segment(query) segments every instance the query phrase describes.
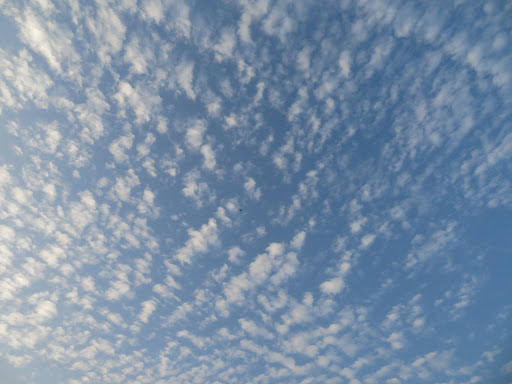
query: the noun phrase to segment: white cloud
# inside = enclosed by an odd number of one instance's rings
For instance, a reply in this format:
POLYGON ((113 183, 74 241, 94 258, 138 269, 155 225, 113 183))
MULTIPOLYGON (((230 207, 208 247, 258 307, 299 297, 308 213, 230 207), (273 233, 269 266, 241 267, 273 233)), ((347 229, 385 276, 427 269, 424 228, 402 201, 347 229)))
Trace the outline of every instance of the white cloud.
POLYGON ((124 135, 113 141, 109 147, 109 150, 112 155, 117 163, 125 162, 129 160, 129 156, 125 152, 131 148, 133 144, 134 137, 136 137, 131 133, 127 133, 129 134, 124 135))
POLYGON ((184 320, 188 314, 188 313, 192 312, 194 308, 193 307, 190 303, 185 303, 176 308, 177 309, 169 316, 168 321, 168 325, 172 325, 176 323, 181 320, 184 320))
POLYGON ((509 363, 504 364, 501 368, 501 370, 502 374, 507 375, 508 375, 512 374, 512 361, 507 362, 509 363))
POLYGON ((404 336, 402 332, 393 332, 387 339, 387 340, 391 345, 393 349, 401 349, 404 347, 405 341, 404 336))
POLYGON ((57 307, 53 301, 46 300, 39 303, 36 307, 32 316, 32 320, 35 324, 39 324, 47 321, 57 315, 57 307))
POLYGON ((12 228, 5 225, 0 225, 0 241, 10 243, 14 241, 15 239, 16 234, 14 230, 12 228))
POLYGON ((202 145, 200 150, 203 156, 204 156, 204 160, 203 164, 204 168, 208 169, 209 170, 213 170, 216 166, 215 152, 214 151, 211 147, 210 145, 206 144, 202 145))
POLYGON ((247 319, 239 319, 239 323, 242 329, 246 332, 253 337, 262 337, 266 339, 273 339, 274 337, 275 336, 266 329, 261 327, 259 327, 252 321, 247 319))
POLYGON ((243 251, 240 247, 236 246, 233 247, 228 250, 229 259, 230 262, 237 264, 240 262, 239 258, 245 255, 245 251, 243 251))
POLYGON ((292 247, 298 250, 302 249, 303 246, 305 241, 306 235, 307 234, 303 231, 302 231, 298 233, 294 236, 294 237, 290 243, 291 247, 292 247))
POLYGON ((94 278, 91 276, 86 276, 81 279, 81 284, 83 289, 88 292, 94 292, 96 291, 94 278))
POLYGON ((259 200, 261 196, 261 189, 256 187, 256 183, 254 179, 252 178, 247 178, 247 180, 244 184, 244 187, 246 191, 252 199, 259 200))
POLYGON ((324 282, 320 285, 320 288, 323 293, 330 294, 336 294, 340 293, 345 286, 345 283, 341 277, 337 277, 324 282))
POLYGON ((130 200, 130 197, 132 189, 140 184, 139 179, 133 170, 129 169, 125 177, 117 177, 115 185, 111 188, 111 193, 122 202, 126 202, 130 200))
POLYGON ((341 70, 342 75, 345 77, 349 77, 351 70, 351 59, 350 52, 345 50, 340 55, 338 60, 338 64, 341 70))
POLYGON ((286 262, 280 266, 277 273, 271 277, 271 280, 274 285, 279 285, 286 281, 290 277, 294 275, 297 271, 300 264, 297 258, 297 255, 293 252, 289 252, 286 257, 286 262))
POLYGON ((216 217, 224 223, 225 225, 230 226, 231 226, 232 222, 230 218, 226 215, 226 212, 224 208, 222 207, 218 207, 216 214, 216 217))
MULTIPOLYGON (((28 6, 23 15, 15 18, 20 28, 20 35, 22 40, 35 51, 41 54, 46 60, 51 68, 59 74, 63 72, 63 65, 68 66, 75 65, 78 60, 78 56, 72 44, 72 32, 61 29, 61 27, 52 21, 38 17, 28 6)), ((76 69, 67 68, 73 73, 76 69)), ((78 73, 73 74, 78 75, 78 73)))
POLYGON ((46 147, 46 151, 50 153, 55 153, 60 142, 62 138, 62 136, 58 129, 57 121, 51 124, 47 124, 42 126, 43 130, 45 131, 47 136, 45 140, 46 147))
POLYGON ((148 322, 149 318, 156 309, 158 303, 154 300, 148 300, 143 302, 142 302, 141 306, 142 306, 141 312, 139 313, 138 318, 141 322, 146 323, 148 322))
POLYGON ((196 254, 205 253, 208 251, 211 246, 217 246, 220 244, 220 240, 218 236, 218 231, 217 224, 215 219, 210 219, 207 224, 203 224, 199 230, 197 230, 190 228, 188 230, 189 237, 184 246, 176 251, 175 258, 182 264, 191 264, 193 259, 196 254))
POLYGON ((97 54, 102 64, 105 65, 110 63, 113 55, 117 54, 122 48, 126 32, 126 26, 124 25, 115 9, 107 6, 100 6, 96 13, 95 18, 91 15, 87 17, 85 24, 96 38, 96 44, 97 54))
POLYGON ((214 197, 211 193, 207 183, 203 181, 199 181, 201 176, 198 170, 188 172, 183 179, 185 187, 182 189, 182 193, 187 197, 192 198, 196 203, 199 208, 206 202, 211 201, 214 197))
POLYGON ((193 88, 194 62, 187 62, 183 61, 176 69, 177 83, 185 92, 188 98, 195 100, 196 96, 193 88))
POLYGON ((368 234, 364 236, 363 236, 361 240, 361 248, 364 249, 368 248, 374 241, 376 237, 376 235, 372 234, 368 234))
POLYGON ((213 46, 214 51, 217 52, 215 56, 217 60, 221 61, 225 58, 232 58, 233 50, 236 44, 236 37, 232 31, 225 29, 222 33, 219 42, 213 46))
POLYGON ((141 4, 141 12, 143 13, 144 17, 150 19, 154 20, 158 25, 164 16, 164 12, 161 0, 143 0, 141 4))
POLYGON ((131 65, 131 72, 137 74, 145 74, 147 71, 148 63, 147 61, 152 59, 151 52, 147 52, 142 53, 140 49, 140 45, 137 38, 134 38, 125 46, 124 51, 125 49, 124 59, 126 63, 131 65))
POLYGON ((204 348, 209 339, 204 339, 192 334, 188 331, 186 330, 182 330, 177 333, 177 337, 185 338, 189 340, 198 348, 204 348))
POLYGON ((352 233, 357 233, 361 230, 363 225, 367 222, 367 219, 363 217, 355 221, 353 221, 350 225, 351 234, 352 233))
POLYGON ((185 139, 186 137, 187 144, 191 147, 195 149, 199 149, 203 142, 203 137, 206 130, 206 123, 201 120, 197 120, 187 129, 185 139))
POLYGON ((66 254, 64 250, 56 245, 50 245, 50 246, 43 250, 39 252, 39 257, 45 261, 48 265, 54 268, 58 267, 60 260, 66 258, 66 254))
POLYGON ((276 259, 277 256, 281 256, 284 250, 284 246, 279 243, 271 243, 267 248, 267 253, 260 254, 256 258, 249 266, 250 275, 253 280, 258 284, 262 282, 267 279, 275 265, 276 259))
POLYGON ((105 296, 107 300, 112 301, 118 301, 124 297, 131 297, 132 293, 131 288, 131 284, 129 278, 129 273, 131 272, 131 268, 127 265, 119 264, 113 274, 116 279, 111 279, 109 289, 105 292, 105 296))
POLYGON ((135 115, 135 123, 139 124, 149 122, 154 117, 153 114, 155 108, 161 103, 161 99, 157 92, 155 95, 154 90, 144 88, 138 84, 134 89, 128 81, 121 81, 118 86, 118 92, 114 95, 114 99, 118 102, 121 110, 121 116, 125 118, 127 107, 131 107, 135 115))

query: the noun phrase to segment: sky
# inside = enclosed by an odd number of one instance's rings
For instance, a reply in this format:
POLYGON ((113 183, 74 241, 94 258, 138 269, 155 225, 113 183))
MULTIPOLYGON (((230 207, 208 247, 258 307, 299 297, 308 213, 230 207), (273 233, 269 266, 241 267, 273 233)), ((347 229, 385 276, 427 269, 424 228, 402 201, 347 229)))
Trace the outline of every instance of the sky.
POLYGON ((397 0, 95 0, 0 0, 0 384, 112 383, 193 384, 296 384, 512 383, 512 3, 508 1, 451 0, 420 2, 397 0))

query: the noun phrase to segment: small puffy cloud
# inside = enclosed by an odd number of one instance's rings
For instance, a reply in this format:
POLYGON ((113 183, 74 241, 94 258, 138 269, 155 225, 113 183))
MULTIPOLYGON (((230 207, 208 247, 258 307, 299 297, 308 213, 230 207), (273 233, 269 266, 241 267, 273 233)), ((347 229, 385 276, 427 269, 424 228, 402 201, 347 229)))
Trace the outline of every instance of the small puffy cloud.
POLYGON ((92 276, 89 276, 81 278, 81 284, 83 289, 88 292, 95 292, 96 289, 95 286, 94 278, 92 276))
POLYGON ((181 320, 185 319, 188 314, 188 313, 192 312, 194 308, 193 307, 190 303, 185 303, 179 306, 178 306, 176 310, 169 316, 168 321, 168 325, 172 325, 176 323, 181 320))
POLYGON ((512 373, 512 360, 502 366, 501 369, 502 374, 507 375, 511 375, 512 373))
POLYGON ((303 247, 305 241, 306 235, 305 231, 301 231, 295 235, 290 243, 291 247, 296 249, 299 250, 303 247))
POLYGON ((210 341, 209 338, 204 339, 195 335, 191 334, 190 332, 186 330, 182 330, 177 333, 177 336, 181 338, 185 338, 189 340, 198 348, 204 348, 205 344, 210 341))
POLYGON ((112 301, 118 301, 124 297, 131 296, 131 284, 128 275, 132 270, 129 266, 122 264, 118 264, 117 269, 113 273, 113 280, 111 280, 109 289, 106 291, 105 296, 107 300, 112 301))
POLYGON ((225 29, 222 33, 219 42, 213 46, 215 53, 215 57, 218 61, 222 61, 225 58, 229 58, 233 55, 233 50, 236 44, 236 36, 231 30, 225 29))
POLYGON ((200 207, 203 205, 204 201, 210 201, 215 197, 211 193, 207 183, 204 181, 200 181, 201 175, 199 171, 195 170, 186 174, 183 179, 184 184, 184 188, 182 190, 183 195, 192 199, 195 201, 197 206, 200 207))
POLYGON ((203 142, 203 137, 206 130, 206 123, 202 120, 196 120, 187 130, 185 136, 186 142, 191 148, 198 149, 200 148, 203 142))
POLYGON ((364 249, 368 248, 374 241, 376 237, 374 234, 368 234, 364 236, 363 236, 361 240, 361 248, 364 249))
POLYGON ((260 188, 258 188, 257 189, 255 180, 252 178, 247 178, 247 180, 244 184, 244 187, 246 191, 252 199, 259 200, 261 196, 261 192, 260 188))
POLYGON ((276 274, 271 277, 271 282, 275 285, 279 285, 281 284, 296 273, 300 264, 297 258, 297 255, 293 252, 289 252, 286 257, 286 262, 280 266, 276 274))
POLYGON ((203 145, 202 145, 200 150, 204 158, 203 167, 209 170, 213 170, 215 168, 216 164, 215 153, 211 146, 207 144, 203 145))
POLYGON ((225 225, 230 226, 231 226, 232 222, 230 218, 226 215, 226 210, 222 207, 218 207, 216 214, 216 217, 224 223, 225 225))
POLYGON ((34 323, 39 324, 47 321, 57 315, 57 307, 53 301, 46 300, 39 303, 36 307, 32 316, 34 323))
POLYGON ((245 251, 243 251, 240 247, 236 246, 234 246, 228 250, 228 254, 229 256, 228 258, 230 262, 237 264, 240 262, 239 258, 245 255, 245 251))
POLYGON ((58 129, 58 125, 55 121, 54 123, 42 126, 46 134, 45 142, 46 146, 45 147, 47 152, 52 153, 52 154, 56 152, 58 146, 62 138, 62 136, 58 129))
POLYGON ((134 136, 131 132, 113 141, 109 147, 109 152, 113 155, 115 162, 119 163, 128 161, 129 157, 125 152, 131 148, 133 144, 134 136))
POLYGON ((259 255, 256 258, 249 266, 249 272, 252 279, 256 284, 260 284, 268 278, 272 270, 276 265, 276 257, 281 256, 284 250, 284 246, 279 243, 271 243, 267 248, 267 252, 259 255))
POLYGON ((155 310, 157 306, 157 302, 154 300, 148 300, 146 301, 145 301, 141 304, 142 308, 140 314, 139 312, 138 318, 141 322, 146 323, 148 322, 149 318, 155 310))
POLYGON ((130 106, 135 115, 135 123, 139 124, 149 122, 152 118, 154 109, 160 104, 161 100, 160 96, 151 89, 147 89, 139 85, 137 85, 134 89, 131 84, 126 81, 121 81, 118 87, 118 91, 114 96, 114 97, 118 103, 121 110, 121 116, 126 115, 126 108, 130 106))
POLYGON ((404 336, 402 332, 393 332, 386 340, 390 343, 393 349, 400 349, 404 347, 405 343, 405 341, 404 336))
POLYGON ((355 221, 353 221, 350 225, 350 231, 355 234, 359 232, 367 221, 367 219, 363 217, 355 221))
POLYGON ((340 68, 341 72, 344 77, 348 77, 350 75, 351 69, 351 57, 350 52, 345 50, 340 55, 338 60, 338 64, 340 68))
POLYGON ((66 258, 66 254, 64 250, 60 247, 56 245, 52 245, 47 248, 39 252, 39 257, 45 261, 48 265, 54 268, 58 267, 60 260, 66 258))
POLYGON ((253 337, 262 337, 268 339, 273 339, 274 337, 275 336, 266 329, 261 327, 259 327, 252 321, 247 319, 239 319, 239 323, 242 329, 246 332, 253 337))
POLYGON ((340 293, 345 286, 345 282, 344 281, 341 277, 337 277, 324 282, 320 285, 320 288, 323 293, 330 294, 336 294, 340 293))
POLYGON ((7 165, 1 165, 0 168, 0 187, 2 187, 9 184, 11 182, 12 178, 9 172, 9 166, 7 165))
POLYGON ((164 11, 163 6, 161 0, 143 0, 141 3, 141 12, 144 18, 152 20, 158 25, 164 16, 164 11))
POLYGON ((180 87, 184 90, 188 98, 195 100, 196 95, 193 89, 194 67, 194 62, 183 62, 177 67, 176 72, 177 82, 180 87))
POLYGON ((0 241, 10 243, 14 241, 15 239, 15 232, 11 227, 4 225, 0 225, 0 241))
POLYGON ((188 229, 189 238, 186 242, 184 246, 176 251, 175 258, 182 264, 191 264, 193 257, 199 253, 206 253, 211 246, 218 246, 220 242, 218 235, 217 223, 215 219, 210 219, 207 224, 202 225, 199 230, 191 229, 193 228, 188 229))
POLYGON ((123 202, 126 202, 130 200, 131 190, 136 186, 140 184, 139 178, 132 169, 129 169, 125 177, 117 177, 115 184, 112 188, 111 193, 118 199, 123 202))

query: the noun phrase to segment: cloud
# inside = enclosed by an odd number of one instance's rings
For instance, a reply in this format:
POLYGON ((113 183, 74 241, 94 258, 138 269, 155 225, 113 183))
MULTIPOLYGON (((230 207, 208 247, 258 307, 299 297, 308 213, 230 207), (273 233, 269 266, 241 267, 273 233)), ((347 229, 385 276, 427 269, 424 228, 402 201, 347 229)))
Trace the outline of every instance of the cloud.
POLYGON ((258 327, 253 321, 246 319, 241 318, 243 319, 239 319, 239 323, 241 328, 247 333, 253 337, 257 338, 258 337, 262 337, 266 339, 273 339, 274 335, 267 330, 263 328, 258 327))
MULTIPOLYGON (((271 382, 375 384, 416 381, 477 382, 500 360, 496 351, 505 351, 503 328, 510 315, 505 296, 495 298, 500 311, 484 326, 472 326, 472 337, 496 346, 495 351, 480 352, 477 345, 464 357, 463 329, 470 311, 487 313, 490 305, 485 299, 500 281, 499 264, 488 262, 490 256, 505 253, 503 233, 484 231, 503 220, 512 204, 510 153, 512 138, 509 131, 511 83, 506 14, 489 1, 474 12, 468 2, 417 7, 393 1, 338 2, 241 0, 232 7, 213 2, 202 8, 181 0, 68 1, 62 8, 47 0, 20 3, 2 2, 2 48, 0 52, 0 106, 4 125, 0 171, 0 303, 5 310, 0 315, 1 358, 16 377, 30 371, 34 381, 41 380, 41 366, 58 366, 62 382, 137 382, 264 383, 271 382), (451 350, 427 350, 447 342, 451 350), (450 323, 451 335, 435 323, 450 323)), ((506 375, 511 369, 505 359, 496 368, 506 375)))
POLYGON ((144 0, 141 4, 141 11, 144 17, 152 20, 156 23, 159 24, 164 16, 164 11, 163 6, 161 0, 144 0))
POLYGON ((226 212, 224 208, 222 207, 218 207, 216 214, 216 217, 224 223, 225 225, 230 226, 231 226, 232 222, 230 218, 226 215, 226 212))
POLYGON ((307 234, 303 231, 300 231, 300 232, 296 234, 290 243, 291 247, 296 248, 294 249, 300 250, 303 246, 305 241, 306 235, 307 234))
POLYGON ((261 196, 261 189, 256 187, 256 183, 254 179, 252 178, 247 178, 247 180, 244 184, 244 188, 250 197, 255 200, 259 200, 261 196))
POLYGON ((501 373, 505 375, 509 375, 512 374, 512 361, 507 362, 509 363, 504 364, 501 368, 501 373))
POLYGON ((361 248, 363 249, 367 249, 374 241, 376 237, 376 235, 372 234, 367 234, 361 238, 361 248))
POLYGON ((193 170, 186 174, 184 178, 183 177, 185 187, 181 190, 184 196, 191 198, 195 201, 197 206, 200 207, 206 202, 213 200, 214 196, 211 192, 209 188, 207 183, 203 181, 199 181, 201 176, 198 170, 193 170))
POLYGON ((153 113, 156 108, 161 102, 160 96, 149 89, 138 84, 133 88, 131 84, 127 81, 121 81, 118 86, 118 92, 114 95, 114 99, 117 101, 120 108, 120 112, 121 116, 126 117, 127 107, 131 107, 135 115, 135 123, 140 124, 149 122, 153 117, 153 113))
POLYGON ((157 302, 154 300, 149 300, 142 302, 141 306, 142 306, 141 312, 139 313, 138 318, 141 322, 146 323, 149 321, 149 318, 157 308, 157 302))
POLYGON ((405 341, 404 336, 402 332, 393 332, 387 339, 387 340, 391 345, 393 349, 401 349, 404 347, 405 341))
POLYGON ((245 251, 243 251, 240 247, 236 246, 234 246, 228 250, 229 260, 231 262, 237 264, 240 262, 239 258, 245 255, 245 251))
POLYGON ((168 317, 168 325, 172 325, 176 323, 181 320, 183 320, 187 317, 188 313, 192 312, 194 308, 193 307, 190 303, 185 303, 181 305, 168 317))
POLYGON ((297 255, 293 252, 289 252, 286 257, 285 263, 280 266, 278 271, 271 277, 271 282, 275 285, 279 285, 286 281, 290 277, 294 275, 297 271, 300 265, 299 260, 298 262, 297 255))
POLYGON ((177 250, 174 257, 182 264, 191 264, 195 255, 208 252, 209 248, 213 246, 220 246, 220 240, 218 236, 218 231, 216 219, 210 219, 207 224, 203 224, 198 231, 191 228, 188 229, 189 238, 183 247, 177 250))
POLYGON ((349 51, 345 50, 340 55, 338 60, 338 64, 340 68, 341 72, 344 77, 349 77, 351 70, 351 56, 349 51))
POLYGON ((55 303, 48 300, 46 300, 39 303, 34 310, 34 314, 32 316, 32 321, 36 324, 44 323, 57 315, 57 307, 55 303))
POLYGON ((320 285, 320 288, 323 293, 332 294, 337 294, 342 291, 342 290, 345 286, 345 283, 341 277, 337 277, 324 282, 320 285))
POLYGON ((112 142, 109 148, 110 153, 112 154, 114 158, 117 163, 126 162, 129 160, 129 156, 124 152, 132 148, 133 143, 135 135, 128 133, 128 134, 120 137, 112 142))
POLYGON ((117 199, 123 202, 127 202, 130 200, 131 194, 132 189, 137 186, 140 185, 140 181, 138 177, 132 169, 128 169, 126 177, 117 177, 114 185, 111 190, 111 194, 117 199))
POLYGON ((212 149, 210 145, 206 144, 207 145, 202 145, 200 150, 204 158, 203 167, 209 170, 211 170, 215 169, 216 165, 215 153, 213 149, 212 149))
POLYGON ((21 39, 35 51, 41 54, 46 60, 51 69, 55 71, 59 74, 63 72, 63 64, 69 66, 74 65, 78 60, 78 56, 72 44, 72 34, 68 31, 61 28, 62 25, 58 25, 52 21, 47 20, 40 18, 31 8, 26 8, 22 15, 16 16, 16 21, 19 26, 21 39))
POLYGON ((81 279, 81 284, 83 289, 88 292, 96 292, 95 283, 94 278, 91 276, 86 276, 81 279))
POLYGON ((176 71, 177 82, 180 87, 185 91, 186 96, 190 99, 195 100, 196 96, 195 92, 193 88, 194 70, 194 66, 195 66, 193 62, 187 62, 183 61, 182 63, 177 66, 176 71))
POLYGON ((203 142, 203 137, 206 130, 206 123, 201 120, 196 120, 192 125, 188 127, 185 136, 187 144, 194 149, 199 149, 203 142))

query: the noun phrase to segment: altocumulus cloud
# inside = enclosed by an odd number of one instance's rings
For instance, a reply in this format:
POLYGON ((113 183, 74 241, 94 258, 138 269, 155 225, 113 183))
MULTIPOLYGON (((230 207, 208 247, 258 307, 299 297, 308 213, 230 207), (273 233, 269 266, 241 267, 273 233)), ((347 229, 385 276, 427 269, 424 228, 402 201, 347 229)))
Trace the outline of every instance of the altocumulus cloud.
POLYGON ((503 1, 433 1, 426 3, 379 0, 323 2, 308 0, 261 0, 218 3, 201 0, 93 2, 24 0, 0 2, 0 205, 0 365, 9 383, 261 383, 469 383, 502 382, 512 375, 507 328, 512 311, 510 269, 512 206, 512 76, 510 5, 503 1))

